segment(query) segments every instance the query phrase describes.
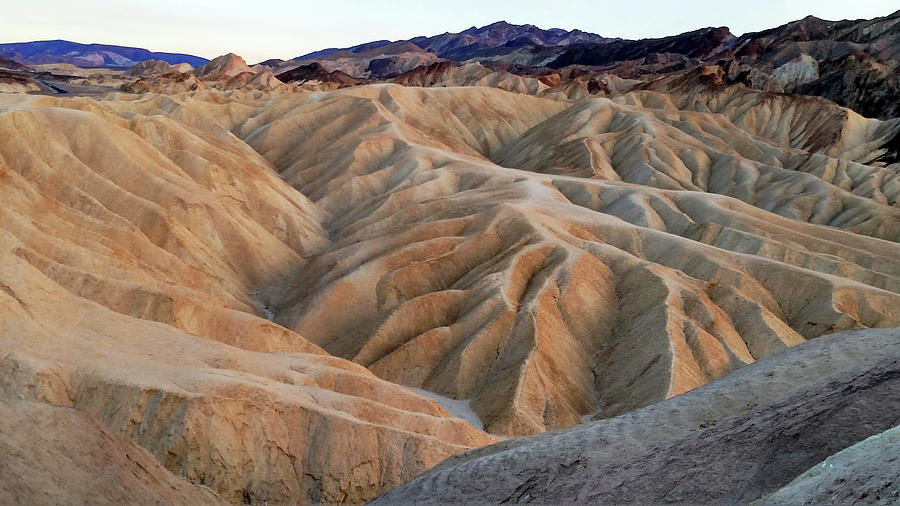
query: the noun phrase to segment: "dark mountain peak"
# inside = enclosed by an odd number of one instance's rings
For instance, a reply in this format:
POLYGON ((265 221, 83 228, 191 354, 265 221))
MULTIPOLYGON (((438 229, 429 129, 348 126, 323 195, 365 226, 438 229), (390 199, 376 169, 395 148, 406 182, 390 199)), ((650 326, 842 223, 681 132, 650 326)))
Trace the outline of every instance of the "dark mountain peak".
POLYGON ((695 35, 711 34, 714 36, 718 36, 722 37, 733 36, 729 27, 725 26, 714 27, 710 26, 686 32, 676 35, 668 37, 663 37, 663 39, 668 38, 683 38, 695 35))
POLYGON ((345 53, 363 54, 381 46, 399 47, 400 43, 410 43, 403 51, 415 51, 416 46, 422 50, 453 61, 466 61, 521 50, 530 46, 535 52, 541 48, 558 47, 587 43, 605 43, 616 40, 580 30, 569 31, 559 28, 543 29, 531 24, 514 24, 504 20, 500 20, 480 27, 474 26, 457 33, 447 32, 439 35, 414 37, 405 41, 378 41, 344 49, 333 48, 310 53, 296 59, 317 59, 345 53))
POLYGON ((829 39, 837 36, 834 29, 835 25, 846 26, 852 25, 855 22, 849 21, 831 21, 822 19, 809 14, 804 18, 786 23, 780 26, 756 32, 747 33, 739 37, 741 41, 753 39, 759 39, 764 38, 776 40, 789 40, 802 41, 818 39, 829 39))
POLYGON ((368 51, 392 44, 392 42, 388 40, 380 40, 357 45, 349 48, 350 51, 356 53, 360 53, 368 51))
POLYGON ((817 31, 825 29, 835 24, 835 22, 826 20, 810 15, 809 15, 795 22, 793 27, 803 30, 817 30, 817 31))
POLYGON ((352 77, 345 73, 337 70, 330 72, 322 65, 318 62, 312 62, 281 73, 276 76, 281 82, 303 82, 311 80, 320 81, 324 83, 334 83, 339 87, 358 85, 361 81, 352 77))
POLYGON ((460 33, 471 34, 482 34, 491 31, 521 28, 534 27, 531 25, 517 25, 509 23, 503 19, 490 24, 479 27, 474 26, 460 33))
POLYGON ((587 35, 597 37, 597 35, 579 30, 574 30, 570 31, 560 28, 554 28, 544 29, 532 24, 516 24, 510 23, 504 20, 502 20, 480 27, 472 27, 460 33, 461 34, 475 35, 492 34, 507 32, 517 35, 528 34, 533 34, 540 37, 557 36, 563 36, 571 34, 582 35, 587 35))
POLYGON ((497 48, 510 48, 514 50, 527 46, 549 47, 591 42, 596 43, 608 42, 612 40, 598 35, 578 30, 569 31, 559 28, 543 29, 531 24, 516 25, 503 20, 480 27, 473 27, 458 33, 450 33, 429 37, 417 37, 410 40, 425 50, 434 53, 438 56, 456 61, 463 61, 490 54, 496 53, 497 48))
POLYGON ((592 43, 576 44, 567 49, 548 65, 552 68, 560 68, 571 65, 603 66, 622 61, 640 60, 666 54, 676 55, 680 58, 702 60, 715 54, 732 44, 735 38, 727 27, 706 27, 672 36, 652 39, 610 41, 603 43, 592 43))

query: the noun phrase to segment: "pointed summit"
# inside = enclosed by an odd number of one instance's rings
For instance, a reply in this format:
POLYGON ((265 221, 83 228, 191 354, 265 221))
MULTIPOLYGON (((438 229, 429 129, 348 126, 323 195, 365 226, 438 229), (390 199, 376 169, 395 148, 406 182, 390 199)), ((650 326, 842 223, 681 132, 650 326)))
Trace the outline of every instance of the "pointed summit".
POLYGON ((247 64, 243 58, 233 53, 229 53, 218 57, 208 63, 196 69, 195 73, 198 77, 206 79, 213 79, 225 77, 231 77, 246 72, 255 72, 247 64))

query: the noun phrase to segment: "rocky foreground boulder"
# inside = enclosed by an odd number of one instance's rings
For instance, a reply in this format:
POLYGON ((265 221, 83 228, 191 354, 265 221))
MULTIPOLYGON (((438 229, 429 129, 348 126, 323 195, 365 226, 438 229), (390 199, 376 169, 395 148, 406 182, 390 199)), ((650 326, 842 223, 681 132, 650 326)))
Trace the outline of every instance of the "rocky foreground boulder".
POLYGON ((900 474, 900 425, 871 437, 831 456, 796 478, 773 494, 753 504, 772 506, 797 504, 801 499, 804 504, 823 504, 829 502, 851 504, 895 504, 900 503, 900 483, 897 479, 900 474))
POLYGON ((776 492, 765 504, 831 503, 835 498, 824 494, 829 489, 848 501, 889 503, 897 488, 889 474, 896 466, 896 429, 850 449, 856 443, 900 425, 900 328, 841 333, 819 338, 750 365, 704 387, 632 413, 566 430, 504 442, 455 456, 424 475, 378 498, 373 504, 484 504, 519 503, 554 504, 564 503, 639 504, 743 504, 776 492), (825 459, 827 470, 802 474, 825 459), (864 454, 880 458, 881 465, 860 457, 864 454))

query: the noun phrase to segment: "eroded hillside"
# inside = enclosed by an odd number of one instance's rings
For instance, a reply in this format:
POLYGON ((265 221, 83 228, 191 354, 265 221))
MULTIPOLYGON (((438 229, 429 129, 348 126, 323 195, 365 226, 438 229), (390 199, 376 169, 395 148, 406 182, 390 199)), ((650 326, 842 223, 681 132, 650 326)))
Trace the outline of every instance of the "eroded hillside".
MULTIPOLYGON (((819 98, 799 98, 714 82, 722 69, 710 67, 645 83, 602 98, 518 93, 483 86, 414 88, 387 83, 322 92, 200 91, 162 95, 112 94, 100 100, 0 95, 0 372, 0 394, 15 411, 74 408, 54 414, 96 439, 115 433, 117 447, 141 446, 160 465, 146 471, 174 487, 158 500, 209 499, 205 486, 227 503, 364 502, 420 474, 453 454, 507 437, 533 434, 626 413, 693 389, 804 341, 845 330, 900 326, 900 167, 893 160, 900 121, 868 119, 819 98), (485 427, 481 431, 403 386, 419 388, 469 403, 485 427)), ((230 58, 201 70, 239 76, 248 72, 230 58)), ((27 499, 35 489, 12 490, 27 499)))

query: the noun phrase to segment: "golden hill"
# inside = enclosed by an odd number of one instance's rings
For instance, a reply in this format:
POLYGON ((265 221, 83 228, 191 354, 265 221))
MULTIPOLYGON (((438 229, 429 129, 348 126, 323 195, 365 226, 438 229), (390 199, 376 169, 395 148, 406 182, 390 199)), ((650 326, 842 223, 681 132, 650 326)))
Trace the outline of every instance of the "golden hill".
MULTIPOLYGON (((227 503, 364 502, 466 449, 517 436, 577 425, 587 417, 608 418, 678 395, 804 341, 842 330, 900 326, 900 166, 884 161, 900 122, 866 119, 823 100, 774 95, 737 86, 695 87, 696 79, 654 81, 608 98, 561 99, 561 93, 536 96, 486 87, 409 88, 394 84, 369 85, 326 92, 200 91, 170 95, 112 94, 101 100, 0 95, 0 399, 17 412, 75 408, 53 414, 92 438, 115 437, 117 448, 142 447, 158 464, 159 501, 206 498, 205 486, 227 503), (403 386, 420 388, 469 403, 484 425, 481 431, 403 386)), ((86 463, 68 463, 61 480, 76 480, 86 463)), ((29 490, 12 491, 18 501, 38 498, 29 490)), ((113 485, 104 497, 122 497, 113 485)))

